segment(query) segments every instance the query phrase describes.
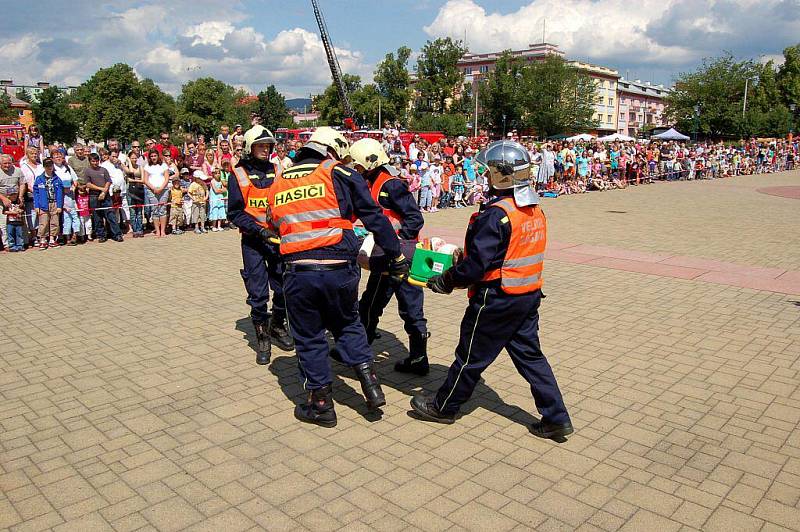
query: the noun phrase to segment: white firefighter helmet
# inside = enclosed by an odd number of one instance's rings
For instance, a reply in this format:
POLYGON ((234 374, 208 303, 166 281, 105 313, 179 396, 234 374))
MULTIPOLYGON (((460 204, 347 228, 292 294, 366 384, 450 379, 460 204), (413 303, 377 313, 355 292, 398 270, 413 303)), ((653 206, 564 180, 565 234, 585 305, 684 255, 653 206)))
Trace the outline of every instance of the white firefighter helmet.
POLYGON ((371 171, 383 165, 390 163, 390 159, 383 148, 380 142, 372 138, 362 138, 354 143, 350 148, 350 154, 354 163, 363 167, 364 171, 371 171))
POLYGON ((349 148, 350 146, 348 141, 339 131, 327 126, 323 126, 316 129, 311 136, 305 147, 312 149, 327 157, 329 147, 334 152, 340 161, 344 161, 350 155, 349 148))
POLYGON ((246 131, 244 135, 244 143, 242 151, 243 157, 249 157, 251 154, 253 145, 263 143, 275 145, 276 144, 276 140, 272 132, 261 125, 256 125, 246 131))

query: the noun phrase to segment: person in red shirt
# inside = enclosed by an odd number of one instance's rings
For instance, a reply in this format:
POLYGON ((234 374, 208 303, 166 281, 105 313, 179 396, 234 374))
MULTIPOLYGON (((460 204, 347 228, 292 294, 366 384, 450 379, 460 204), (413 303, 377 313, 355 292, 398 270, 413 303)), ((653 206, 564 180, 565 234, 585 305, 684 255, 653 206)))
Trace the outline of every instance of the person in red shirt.
POLYGON ((171 144, 169 133, 165 132, 161 132, 160 137, 161 142, 154 147, 160 153, 158 154, 162 154, 166 148, 169 152, 173 160, 178 160, 179 151, 177 147, 171 144))

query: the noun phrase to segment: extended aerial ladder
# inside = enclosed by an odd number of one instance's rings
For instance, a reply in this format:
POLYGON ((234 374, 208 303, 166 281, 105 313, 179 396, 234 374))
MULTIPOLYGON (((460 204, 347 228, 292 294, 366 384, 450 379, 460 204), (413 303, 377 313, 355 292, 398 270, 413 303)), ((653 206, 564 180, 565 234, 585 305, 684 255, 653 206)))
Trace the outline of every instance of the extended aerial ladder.
POLYGON ((341 69, 334 48, 331 43, 329 34, 323 17, 318 5, 317 0, 311 0, 312 5, 317 23, 320 31, 320 36, 324 46, 333 81, 336 86, 341 104, 343 108, 345 118, 344 123, 347 128, 353 130, 355 129, 353 117, 354 117, 354 111, 348 97, 347 91, 343 82, 341 69))

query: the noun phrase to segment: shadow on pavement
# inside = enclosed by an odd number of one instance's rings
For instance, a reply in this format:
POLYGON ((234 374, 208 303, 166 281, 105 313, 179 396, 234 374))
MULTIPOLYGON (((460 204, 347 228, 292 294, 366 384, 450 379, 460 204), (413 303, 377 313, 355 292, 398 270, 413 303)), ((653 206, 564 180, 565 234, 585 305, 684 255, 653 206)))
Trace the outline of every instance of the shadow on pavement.
MULTIPOLYGON (((408 375, 394 371, 394 364, 408 356, 407 345, 391 332, 380 329, 381 338, 375 340, 372 346, 375 356, 375 367, 384 388, 392 388, 410 397, 419 392, 434 393, 445 379, 449 366, 433 363, 427 376, 408 375)), ((350 408, 370 422, 378 421, 382 416, 382 412, 371 412, 366 405, 360 390, 360 386, 351 369, 340 363, 330 360, 333 376, 333 395, 336 403, 350 408)), ((483 408, 528 428, 537 418, 519 406, 506 404, 481 378, 471 399, 461 408, 460 416, 468 416, 479 408, 483 408)), ((276 376, 279 385, 286 398, 293 404, 303 401, 305 394, 294 352, 284 352, 273 345, 272 360, 269 366, 269 371, 276 376)), ((236 330, 243 332, 255 356, 256 340, 255 332, 249 316, 236 321, 236 330)), ((533 407, 532 397, 528 399, 533 407)))

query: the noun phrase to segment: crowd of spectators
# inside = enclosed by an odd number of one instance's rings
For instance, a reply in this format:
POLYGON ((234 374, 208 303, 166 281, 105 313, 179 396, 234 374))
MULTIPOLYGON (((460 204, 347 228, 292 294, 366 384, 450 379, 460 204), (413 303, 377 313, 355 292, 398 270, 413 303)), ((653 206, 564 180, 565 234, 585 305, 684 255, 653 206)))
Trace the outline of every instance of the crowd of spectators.
MULTIPOLYGON (((123 241, 125 234, 137 239, 149 231, 157 238, 192 231, 197 234, 230 230, 226 217, 227 184, 232 175, 232 167, 241 155, 244 130, 238 125, 232 129, 224 126, 215 138, 208 140, 202 135, 184 137, 181 147, 174 144, 166 131, 157 138, 131 142, 124 150, 118 141, 111 138, 104 146, 79 144, 69 147, 55 143, 47 144, 34 125, 24 139, 25 155, 17 164, 7 155, 0 156, 0 228, 3 250, 15 252, 31 248, 46 249, 89 242, 123 241)), ((509 139, 521 142, 529 150, 537 191, 546 197, 622 188, 659 181, 723 178, 736 175, 769 173, 793 169, 799 148, 797 141, 745 141, 735 144, 662 141, 601 142, 597 141, 535 141, 510 135, 509 139)), ((391 161, 426 214, 443 209, 468 207, 485 201, 489 189, 475 156, 488 142, 488 138, 445 137, 430 143, 416 133, 406 145, 395 128, 388 127, 382 131, 382 143, 391 161)), ((287 169, 301 141, 286 140, 277 145, 271 159, 287 169)))

